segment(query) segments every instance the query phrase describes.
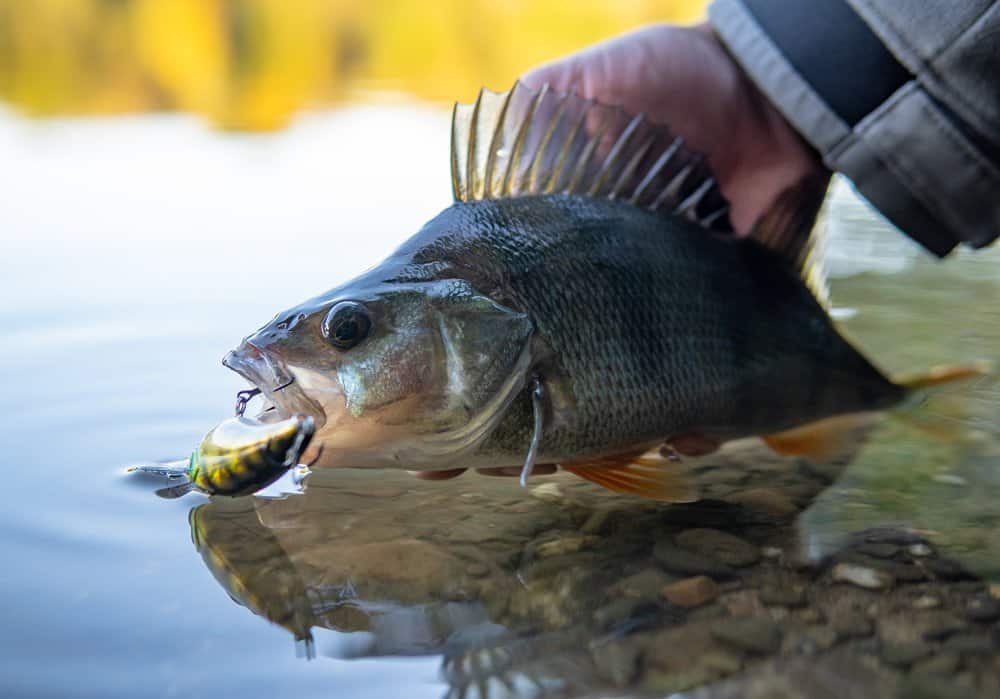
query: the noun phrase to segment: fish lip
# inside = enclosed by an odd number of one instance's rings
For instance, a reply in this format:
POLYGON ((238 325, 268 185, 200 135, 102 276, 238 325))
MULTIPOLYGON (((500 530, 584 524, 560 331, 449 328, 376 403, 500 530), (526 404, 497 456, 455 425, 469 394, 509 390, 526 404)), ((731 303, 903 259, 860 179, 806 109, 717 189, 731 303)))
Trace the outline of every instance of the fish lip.
POLYGON ((226 354, 222 361, 223 365, 239 374, 267 394, 275 393, 294 383, 294 377, 281 363, 275 362, 270 355, 249 341, 244 340, 239 347, 226 354))
POLYGON ((297 415, 309 416, 314 422, 314 431, 322 427, 326 420, 325 411, 314 401, 307 396, 298 383, 294 374, 282 362, 249 341, 244 340, 239 347, 226 354, 222 361, 223 365, 237 373, 261 391, 265 397, 279 412, 285 418, 297 415))

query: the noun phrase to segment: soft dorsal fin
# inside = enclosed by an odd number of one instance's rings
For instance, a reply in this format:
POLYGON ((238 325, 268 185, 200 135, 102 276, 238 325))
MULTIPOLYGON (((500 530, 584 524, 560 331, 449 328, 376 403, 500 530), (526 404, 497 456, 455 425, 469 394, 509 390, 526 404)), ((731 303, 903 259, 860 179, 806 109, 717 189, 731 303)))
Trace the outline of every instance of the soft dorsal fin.
POLYGON ((772 205, 756 222, 750 236, 761 244, 787 260, 823 308, 830 310, 830 300, 823 260, 823 251, 825 224, 819 213, 826 195, 829 177, 825 174, 806 177, 782 191, 772 205))
POLYGON ((508 92, 496 93, 483 89, 474 104, 455 104, 452 121, 451 163, 453 191, 456 202, 558 193, 622 200, 644 208, 677 213, 707 228, 729 231, 728 208, 702 157, 686 148, 683 141, 664 126, 653 123, 642 115, 630 115, 620 108, 549 90, 547 86, 535 91, 518 82, 508 92))

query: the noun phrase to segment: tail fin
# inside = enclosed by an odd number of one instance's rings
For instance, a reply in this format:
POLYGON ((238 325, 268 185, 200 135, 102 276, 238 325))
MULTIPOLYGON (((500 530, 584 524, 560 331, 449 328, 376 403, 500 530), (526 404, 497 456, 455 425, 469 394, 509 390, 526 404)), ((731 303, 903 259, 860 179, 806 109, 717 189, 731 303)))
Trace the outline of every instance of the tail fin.
POLYGON ((972 393, 984 383, 992 385, 997 378, 988 362, 981 361, 967 364, 936 366, 921 374, 898 377, 896 383, 908 390, 909 396, 900 407, 889 413, 896 421, 940 440, 951 441, 959 439, 969 426, 971 415, 972 393))
POLYGON ((936 366, 921 374, 899 377, 895 382, 912 392, 968 381, 981 379, 992 376, 992 371, 990 363, 983 361, 968 364, 954 365, 942 365, 936 366))
MULTIPOLYGON (((959 439, 968 427, 971 383, 984 381, 991 382, 995 377, 988 362, 978 362, 969 364, 936 366, 923 373, 895 379, 895 383, 905 389, 909 396, 901 406, 889 412, 888 416, 902 424, 939 440, 952 441, 959 439), (949 393, 943 389, 951 387, 956 390, 949 393)), ((817 461, 828 461, 858 449, 867 437, 869 431, 880 419, 883 413, 869 412, 836 416, 774 434, 761 437, 776 454, 788 456, 804 456, 817 461)))

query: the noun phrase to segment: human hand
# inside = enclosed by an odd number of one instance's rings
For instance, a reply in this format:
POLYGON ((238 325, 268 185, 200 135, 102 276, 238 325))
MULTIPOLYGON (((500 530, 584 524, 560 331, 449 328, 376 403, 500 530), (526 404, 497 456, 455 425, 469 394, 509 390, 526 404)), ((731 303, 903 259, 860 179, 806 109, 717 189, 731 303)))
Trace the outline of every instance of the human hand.
POLYGON ((707 24, 684 28, 660 23, 607 40, 529 71, 521 80, 529 87, 538 88, 547 83, 551 89, 561 92, 574 92, 610 105, 620 105, 629 112, 643 113, 653 121, 666 124, 694 150, 704 153, 717 179, 720 190, 730 203, 730 220, 739 235, 749 235, 753 225, 785 189, 807 178, 829 176, 816 154, 750 80, 724 48, 707 24))

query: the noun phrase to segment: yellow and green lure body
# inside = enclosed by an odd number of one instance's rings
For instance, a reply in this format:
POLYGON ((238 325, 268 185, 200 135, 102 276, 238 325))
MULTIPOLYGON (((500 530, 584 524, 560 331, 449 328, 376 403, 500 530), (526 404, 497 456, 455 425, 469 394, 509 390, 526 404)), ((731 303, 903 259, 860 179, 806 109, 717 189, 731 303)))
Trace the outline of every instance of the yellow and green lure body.
POLYGON ((224 421, 211 430, 204 438, 188 459, 175 462, 135 466, 132 470, 175 478, 185 478, 185 482, 157 492, 165 497, 176 497, 195 489, 210 495, 240 496, 252 494, 268 486, 298 464, 315 431, 315 424, 312 416, 296 415, 287 419, 274 422, 260 422, 239 416, 224 421))

